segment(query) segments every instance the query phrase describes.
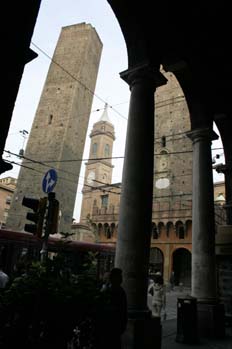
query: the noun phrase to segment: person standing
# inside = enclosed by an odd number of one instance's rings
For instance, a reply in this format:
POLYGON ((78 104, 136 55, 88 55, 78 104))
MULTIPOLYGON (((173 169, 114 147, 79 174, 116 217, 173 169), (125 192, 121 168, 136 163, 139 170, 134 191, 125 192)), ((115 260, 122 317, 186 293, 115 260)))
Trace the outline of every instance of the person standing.
POLYGON ((109 276, 110 278, 110 272, 105 272, 102 279, 102 284, 101 291, 103 291, 107 288, 109 287, 110 283, 109 276))
POLYGON ((152 312, 155 317, 161 317, 161 312, 163 309, 165 314, 166 304, 166 292, 163 280, 163 278, 160 274, 156 274, 155 276, 154 283, 150 285, 148 289, 148 293, 152 295, 152 312))
POLYGON ((121 349, 121 336, 126 329, 127 323, 127 299, 125 291, 121 286, 122 280, 122 270, 118 268, 113 268, 110 273, 109 278, 109 284, 101 291, 101 295, 98 302, 97 327, 97 348, 102 349, 121 349))
POLYGON ((173 272, 172 270, 170 277, 170 282, 171 290, 174 290, 175 280, 174 270, 173 272))
POLYGON ((4 272, 1 265, 0 266, 0 287, 1 289, 5 288, 9 280, 9 276, 4 272))

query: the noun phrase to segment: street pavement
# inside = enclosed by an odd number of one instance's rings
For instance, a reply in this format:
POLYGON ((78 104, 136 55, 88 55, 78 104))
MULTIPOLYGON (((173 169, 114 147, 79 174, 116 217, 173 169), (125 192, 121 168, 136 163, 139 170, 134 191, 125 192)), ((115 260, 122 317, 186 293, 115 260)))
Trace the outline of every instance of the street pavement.
MULTIPOLYGON (((188 295, 190 295, 191 291, 189 288, 185 288, 175 287, 174 290, 168 290, 166 293, 166 320, 172 320, 177 318, 177 301, 178 297, 182 297, 188 295)), ((151 304, 152 300, 152 296, 150 295, 148 295, 148 306, 151 311, 152 311, 152 306, 151 304)), ((162 310, 161 319, 163 323, 164 321, 164 313, 162 310)))
MULTIPOLYGON (((177 342, 176 343, 177 324, 177 303, 178 297, 184 297, 191 294, 191 290, 187 288, 180 289, 179 287, 175 287, 173 291, 169 290, 166 293, 166 319, 164 319, 163 313, 161 314, 162 334, 162 349, 209 349, 232 349, 232 328, 226 328, 226 334, 225 338, 221 339, 214 339, 200 338, 199 343, 197 344, 189 344, 177 342)), ((151 302, 151 298, 152 297, 148 296, 148 307, 152 310, 151 302)))

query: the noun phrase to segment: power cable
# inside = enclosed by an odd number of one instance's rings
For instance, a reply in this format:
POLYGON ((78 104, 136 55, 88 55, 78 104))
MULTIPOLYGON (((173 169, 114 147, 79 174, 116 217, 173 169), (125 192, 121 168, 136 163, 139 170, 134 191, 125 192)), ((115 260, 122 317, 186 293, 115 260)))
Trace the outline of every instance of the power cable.
MULTIPOLYGON (((82 82, 78 79, 61 65, 57 62, 51 57, 43 50, 37 45, 35 43, 31 42, 33 46, 34 46, 42 53, 48 58, 52 61, 51 62, 58 66, 61 69, 67 74, 80 84, 83 87, 87 90, 94 96, 98 99, 105 104, 107 103, 108 104, 106 101, 94 92, 82 82)), ((114 106, 110 106, 112 110, 113 110, 119 115, 126 120, 128 119, 124 116, 114 108, 112 107, 114 106)))
MULTIPOLYGON (((47 167, 49 167, 46 163, 36 160, 28 158, 29 157, 21 156, 19 155, 6 150, 3 150, 6 152, 13 155, 18 157, 21 158, 28 160, 31 162, 47 167)), ((75 176, 76 176, 76 174, 65 170, 63 169, 58 169, 54 167, 53 167, 55 170, 65 173, 75 176)), ((98 180, 93 180, 96 182, 101 184, 105 185, 107 184, 98 180)), ((74 183, 77 183, 73 181, 71 181, 74 183)), ((21 166, 24 167, 26 166, 21 166)), ((63 177, 58 177, 61 178, 63 177)))
MULTIPOLYGON (((38 173, 40 173, 44 175, 44 172, 42 171, 40 171, 34 168, 28 167, 30 166, 25 166, 16 162, 7 160, 5 160, 6 162, 17 165, 17 166, 24 167, 24 168, 32 170, 38 173)), ((85 184, 83 184, 87 187, 91 188, 91 190, 95 190, 97 189, 101 190, 100 191, 113 193, 119 195, 120 195, 120 193, 114 192, 106 189, 102 189, 102 191, 100 188, 102 187, 98 186, 100 187, 95 187, 85 184)), ((59 176, 59 178, 65 181, 73 183, 77 184, 76 183, 76 181, 73 181, 66 178, 62 177, 59 176)), ((106 185, 105 182, 104 184, 106 185)))

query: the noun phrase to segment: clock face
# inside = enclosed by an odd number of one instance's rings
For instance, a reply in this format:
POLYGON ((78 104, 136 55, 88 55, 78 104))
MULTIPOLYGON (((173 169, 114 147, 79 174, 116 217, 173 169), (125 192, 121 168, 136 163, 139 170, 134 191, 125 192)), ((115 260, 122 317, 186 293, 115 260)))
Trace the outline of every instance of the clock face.
POLYGON ((156 188, 159 189, 164 189, 168 187, 169 187, 170 184, 170 180, 167 178, 159 178, 155 183, 156 188))
POLYGON ((88 175, 87 180, 88 184, 93 184, 93 180, 95 179, 95 175, 94 171, 90 171, 88 175))

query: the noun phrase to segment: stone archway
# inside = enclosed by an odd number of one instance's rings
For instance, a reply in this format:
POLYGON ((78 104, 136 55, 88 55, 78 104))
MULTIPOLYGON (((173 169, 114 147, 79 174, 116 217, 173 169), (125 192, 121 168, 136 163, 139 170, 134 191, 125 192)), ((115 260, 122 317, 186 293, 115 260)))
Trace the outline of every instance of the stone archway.
POLYGON ((188 250, 184 248, 177 248, 173 253, 173 269, 175 277, 175 285, 179 285, 181 283, 186 287, 191 287, 191 252, 188 250))
POLYGON ((152 274, 153 274, 158 271, 163 275, 164 258, 163 253, 159 248, 155 247, 150 249, 149 269, 149 273, 152 274))

